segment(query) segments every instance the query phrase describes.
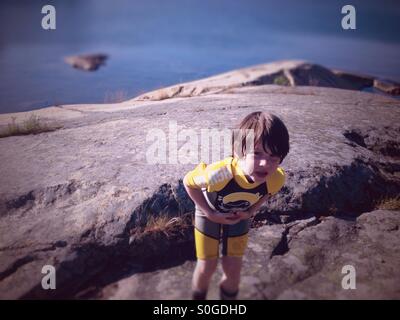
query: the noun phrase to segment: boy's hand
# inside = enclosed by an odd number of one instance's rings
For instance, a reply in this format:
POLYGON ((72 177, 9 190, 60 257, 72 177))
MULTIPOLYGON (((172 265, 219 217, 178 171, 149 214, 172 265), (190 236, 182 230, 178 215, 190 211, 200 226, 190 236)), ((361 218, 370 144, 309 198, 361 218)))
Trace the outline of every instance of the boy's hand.
POLYGON ((234 212, 235 215, 236 216, 241 220, 246 220, 252 217, 253 215, 254 214, 250 211, 238 211, 234 212))
POLYGON ((241 220, 239 216, 233 213, 222 213, 214 211, 208 213, 207 216, 208 219, 216 223, 233 225, 234 224, 238 223, 241 220))

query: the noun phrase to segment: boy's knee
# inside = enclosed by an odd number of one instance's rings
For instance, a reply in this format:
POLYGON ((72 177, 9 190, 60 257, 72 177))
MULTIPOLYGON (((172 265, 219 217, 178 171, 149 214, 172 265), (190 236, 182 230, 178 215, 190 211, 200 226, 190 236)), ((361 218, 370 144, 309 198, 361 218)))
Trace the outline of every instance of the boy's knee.
POLYGON ((231 278, 236 278, 240 277, 240 275, 242 264, 242 260, 241 258, 231 257, 224 257, 224 259, 222 263, 223 270, 226 277, 231 278))
POLYGON ((241 269, 239 268, 229 267, 231 268, 225 268, 223 269, 224 275, 228 278, 232 280, 241 278, 240 277, 240 275, 241 269))
POLYGON ((201 272, 199 273, 209 275, 212 274, 216 270, 217 266, 217 259, 210 259, 208 260, 198 260, 197 264, 198 272, 201 272))

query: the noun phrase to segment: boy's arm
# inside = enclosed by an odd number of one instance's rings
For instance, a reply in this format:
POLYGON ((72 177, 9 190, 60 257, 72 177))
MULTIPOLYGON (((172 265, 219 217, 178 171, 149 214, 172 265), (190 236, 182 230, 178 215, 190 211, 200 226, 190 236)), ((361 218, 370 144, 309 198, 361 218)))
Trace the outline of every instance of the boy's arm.
POLYGON ((184 183, 185 188, 189 196, 193 201, 202 211, 208 219, 216 223, 228 224, 232 224, 237 223, 240 218, 232 214, 226 214, 222 215, 212 209, 208 204, 205 198, 201 189, 197 189, 187 186, 185 182, 184 183))
POLYGON ((247 210, 238 212, 237 213, 240 217, 242 220, 247 219, 254 217, 259 210, 262 205, 263 204, 268 200, 269 196, 270 195, 266 194, 258 201, 247 210))
POLYGON ((269 196, 268 194, 267 194, 263 196, 259 201, 249 208, 249 210, 248 210, 251 215, 251 217, 254 217, 259 210, 262 205, 263 204, 268 200, 269 196))
POLYGON ((188 186, 184 183, 185 188, 189 196, 192 200, 201 210, 206 216, 212 215, 213 214, 213 210, 212 209, 208 204, 205 198, 201 189, 195 189, 188 186))
POLYGON ((263 204, 272 196, 278 193, 279 191, 283 186, 285 182, 285 173, 283 169, 282 168, 278 168, 278 169, 274 174, 274 178, 270 179, 269 183, 267 182, 268 187, 267 188, 269 192, 269 193, 265 195, 256 203, 252 206, 245 212, 240 212, 241 219, 245 219, 247 218, 254 217, 255 215, 259 210, 262 205, 263 204))

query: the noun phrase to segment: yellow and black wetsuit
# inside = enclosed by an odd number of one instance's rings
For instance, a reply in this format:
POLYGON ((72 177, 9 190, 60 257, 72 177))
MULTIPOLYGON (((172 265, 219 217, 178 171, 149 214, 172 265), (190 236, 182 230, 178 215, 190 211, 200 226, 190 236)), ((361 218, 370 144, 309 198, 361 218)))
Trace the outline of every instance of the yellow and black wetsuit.
MULTIPOLYGON (((234 211, 245 211, 260 200, 265 194, 272 195, 278 192, 284 184, 285 178, 285 174, 282 168, 278 168, 275 172, 268 175, 265 183, 250 183, 239 166, 237 158, 229 157, 225 159, 208 165, 202 162, 192 171, 186 174, 184 182, 188 187, 202 190, 206 200, 211 208, 223 213, 228 213, 234 211)), ((250 225, 250 220, 242 220, 233 225, 220 224, 210 221, 200 209, 196 207, 195 218, 195 232, 196 254, 198 259, 212 259, 218 257, 219 242, 222 238, 222 255, 242 257, 247 246, 248 232, 250 225)))

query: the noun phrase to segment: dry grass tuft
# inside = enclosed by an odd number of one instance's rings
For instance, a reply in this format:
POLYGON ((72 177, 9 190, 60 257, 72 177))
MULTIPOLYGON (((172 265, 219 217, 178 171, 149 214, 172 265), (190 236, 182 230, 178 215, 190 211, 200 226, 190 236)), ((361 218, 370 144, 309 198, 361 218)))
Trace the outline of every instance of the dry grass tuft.
POLYGON ((36 134, 44 132, 54 131, 63 127, 59 125, 51 125, 51 126, 47 124, 42 122, 38 116, 33 113, 29 118, 22 123, 22 125, 16 123, 16 117, 12 117, 12 123, 8 124, 6 129, 0 132, 0 138, 2 138, 10 136, 23 135, 36 134))

